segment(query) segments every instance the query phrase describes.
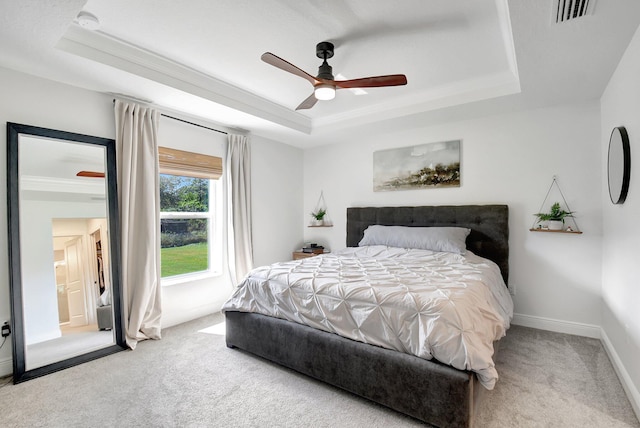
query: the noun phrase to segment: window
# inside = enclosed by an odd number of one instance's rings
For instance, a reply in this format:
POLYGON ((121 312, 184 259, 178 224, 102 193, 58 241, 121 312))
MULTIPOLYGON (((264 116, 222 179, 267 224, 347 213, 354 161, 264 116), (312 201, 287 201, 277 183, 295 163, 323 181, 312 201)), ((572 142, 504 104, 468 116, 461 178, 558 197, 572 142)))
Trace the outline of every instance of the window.
POLYGON ((164 174, 160 174, 161 259, 161 277, 166 277, 205 271, 209 270, 209 257, 210 215, 209 204, 210 180, 206 179, 164 174))
POLYGON ((161 277, 165 278, 212 271, 212 259, 213 249, 216 243, 214 231, 215 215, 216 178, 221 176, 221 158, 164 148, 160 147, 160 211, 161 233, 161 277))

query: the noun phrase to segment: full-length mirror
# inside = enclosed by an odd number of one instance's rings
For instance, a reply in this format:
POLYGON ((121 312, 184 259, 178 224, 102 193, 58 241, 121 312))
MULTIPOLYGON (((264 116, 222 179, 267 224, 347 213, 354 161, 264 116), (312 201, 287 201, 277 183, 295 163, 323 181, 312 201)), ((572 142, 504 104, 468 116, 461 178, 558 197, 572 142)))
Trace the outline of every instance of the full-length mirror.
POLYGON ((14 382, 20 382, 74 365, 124 349, 120 284, 115 155, 115 144, 113 140, 18 124, 7 123, 7 157, 12 316, 14 382))

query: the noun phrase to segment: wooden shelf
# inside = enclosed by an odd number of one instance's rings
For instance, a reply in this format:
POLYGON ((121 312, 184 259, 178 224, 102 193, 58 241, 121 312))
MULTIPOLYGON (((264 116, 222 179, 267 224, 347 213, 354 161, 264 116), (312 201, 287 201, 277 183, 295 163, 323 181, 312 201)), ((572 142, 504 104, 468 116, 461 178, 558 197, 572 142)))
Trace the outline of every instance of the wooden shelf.
POLYGON ((574 234, 581 234, 584 232, 580 231, 574 231, 558 230, 538 229, 528 229, 532 232, 540 232, 555 233, 574 234))

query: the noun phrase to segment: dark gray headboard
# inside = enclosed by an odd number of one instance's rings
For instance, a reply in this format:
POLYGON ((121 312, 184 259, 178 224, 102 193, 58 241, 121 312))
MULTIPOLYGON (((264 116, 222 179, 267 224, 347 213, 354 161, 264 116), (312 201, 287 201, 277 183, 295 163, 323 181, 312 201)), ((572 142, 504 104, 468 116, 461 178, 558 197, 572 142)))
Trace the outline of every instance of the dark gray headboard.
POLYGON ((442 227, 450 226, 471 228, 471 232, 467 239, 467 248, 474 253, 493 261, 500 267, 505 283, 508 284, 509 266, 509 248, 508 205, 466 205, 464 206, 428 206, 406 207, 355 207, 347 208, 347 246, 353 247, 358 245, 364 234, 364 230, 370 225, 395 225, 425 227, 429 226, 442 227))

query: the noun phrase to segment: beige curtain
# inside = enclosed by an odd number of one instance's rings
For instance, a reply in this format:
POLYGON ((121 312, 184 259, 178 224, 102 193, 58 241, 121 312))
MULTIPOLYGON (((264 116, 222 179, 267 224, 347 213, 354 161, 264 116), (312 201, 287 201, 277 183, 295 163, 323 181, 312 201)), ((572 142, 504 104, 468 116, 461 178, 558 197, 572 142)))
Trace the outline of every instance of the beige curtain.
POLYGON ((158 113, 153 109, 116 100, 115 105, 119 205, 121 233, 121 262, 125 331, 127 345, 133 350, 139 340, 161 339, 160 239, 160 225, 158 147, 157 139, 158 121, 158 113))
POLYGON ((229 223, 228 227, 229 259, 230 274, 234 285, 246 275, 253 267, 251 217, 250 146, 247 136, 228 134, 228 150, 225 170, 228 186, 228 215, 229 223))

